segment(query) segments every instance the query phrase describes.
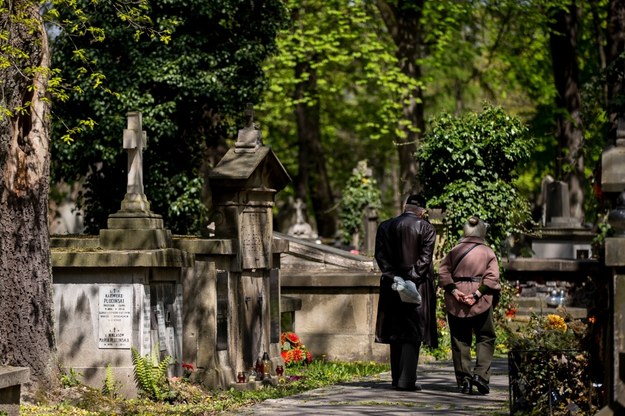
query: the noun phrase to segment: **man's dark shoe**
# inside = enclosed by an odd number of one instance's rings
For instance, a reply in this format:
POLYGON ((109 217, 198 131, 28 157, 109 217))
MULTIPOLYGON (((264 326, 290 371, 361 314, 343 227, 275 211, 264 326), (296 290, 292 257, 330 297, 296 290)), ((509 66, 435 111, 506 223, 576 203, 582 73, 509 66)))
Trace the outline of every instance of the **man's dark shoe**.
POLYGON ((471 380, 471 386, 475 386, 477 390, 479 393, 484 395, 489 394, 490 390, 488 383, 485 379, 480 376, 476 374, 471 380))
POLYGON ((420 391, 422 390, 422 386, 419 384, 415 384, 414 387, 410 387, 406 388, 402 387, 396 387, 394 388, 398 391, 420 391))
POLYGON ((464 379, 460 387, 460 392, 463 394, 471 394, 472 387, 469 379, 464 379))

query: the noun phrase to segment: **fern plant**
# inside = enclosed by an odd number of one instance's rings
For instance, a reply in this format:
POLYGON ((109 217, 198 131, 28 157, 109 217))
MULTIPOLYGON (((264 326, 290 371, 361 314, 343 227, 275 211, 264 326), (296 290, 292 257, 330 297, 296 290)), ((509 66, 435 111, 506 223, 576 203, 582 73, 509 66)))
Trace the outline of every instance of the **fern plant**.
POLYGON ((102 390, 103 394, 112 398, 117 398, 118 394, 121 384, 119 381, 115 380, 113 373, 111 364, 110 363, 106 365, 105 374, 104 384, 102 390))
POLYGON ((161 401, 167 401, 172 400, 175 396, 175 392, 169 388, 169 384, 167 378, 167 370, 172 361, 172 356, 167 356, 159 362, 158 354, 159 348, 154 348, 151 355, 141 356, 135 347, 131 347, 132 361, 134 368, 134 376, 136 385, 139 390, 140 394, 152 400, 161 401))

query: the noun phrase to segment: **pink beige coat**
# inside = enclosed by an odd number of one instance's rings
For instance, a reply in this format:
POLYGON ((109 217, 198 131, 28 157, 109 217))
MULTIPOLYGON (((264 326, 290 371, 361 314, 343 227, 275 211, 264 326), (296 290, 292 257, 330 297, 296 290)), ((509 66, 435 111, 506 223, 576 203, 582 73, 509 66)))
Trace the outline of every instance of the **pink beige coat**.
POLYGON ((452 283, 462 292, 466 294, 472 294, 483 284, 490 288, 489 293, 483 296, 472 306, 459 302, 449 293, 445 292, 445 306, 448 313, 454 316, 462 318, 475 316, 487 311, 493 304, 493 292, 501 290, 499 275, 499 267, 497 257, 491 248, 486 245, 483 239, 476 237, 465 237, 445 256, 439 268, 439 286, 443 288, 452 283), (477 243, 478 245, 473 249, 457 264, 456 269, 452 270, 453 265, 461 254, 477 243), (460 277, 482 277, 481 281, 456 281, 460 277))

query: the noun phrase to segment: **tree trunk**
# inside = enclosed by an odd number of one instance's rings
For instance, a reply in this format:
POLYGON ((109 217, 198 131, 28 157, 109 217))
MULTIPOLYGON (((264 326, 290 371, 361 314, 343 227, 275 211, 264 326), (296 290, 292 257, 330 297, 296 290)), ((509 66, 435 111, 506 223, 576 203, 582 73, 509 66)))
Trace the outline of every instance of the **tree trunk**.
POLYGON ((613 141, 616 137, 616 130, 619 117, 623 117, 625 113, 622 97, 625 90, 625 78, 623 75, 625 72, 625 60, 621 55, 625 50, 625 2, 622 0, 610 0, 608 5, 606 54, 606 64, 608 68, 607 75, 607 109, 610 125, 610 129, 608 139, 613 141))
POLYGON ((334 200, 327 172, 325 156, 321 140, 320 119, 320 113, 317 89, 317 81, 316 70, 307 62, 301 62, 296 65, 295 79, 300 80, 295 89, 294 96, 297 103, 295 110, 298 136, 298 147, 299 169, 295 185, 296 195, 305 202, 309 195, 314 211, 318 234, 323 237, 334 238, 337 230, 338 215, 334 206, 334 200))
POLYGON ((556 164, 557 176, 568 184, 571 216, 581 224, 584 220, 583 204, 584 200, 584 177, 583 140, 583 126, 581 117, 579 83, 579 72, 577 56, 578 9, 573 3, 568 10, 558 9, 551 24, 550 45, 553 65, 554 79, 557 92, 556 105, 559 110, 557 122, 558 156, 556 164))
POLYGON ((10 9, 1 15, 0 22, 8 37, 1 41, 4 45, 24 52, 27 60, 4 53, 14 64, 8 67, 0 67, 0 78, 3 100, 0 105, 13 113, 9 116, 0 119, 0 329, 0 364, 30 367, 32 381, 54 386, 57 380, 53 356, 55 345, 52 308, 52 280, 48 228, 49 154, 49 108, 45 99, 49 62, 49 52, 47 40, 37 3, 20 0, 3 4, 10 9), (40 68, 32 76, 31 68, 40 68))
MULTIPOLYGON (((421 19, 423 11, 424 0, 390 2, 378 0, 377 5, 385 24, 397 47, 396 56, 400 64, 402 73, 416 80, 420 80, 422 76, 421 66, 417 62, 422 57, 423 45, 421 33, 422 29, 421 19)), ((404 136, 399 138, 397 144, 398 148, 400 169, 400 190, 403 196, 402 201, 410 194, 423 191, 417 176, 419 169, 415 154, 421 142, 422 135, 425 129, 423 98, 423 90, 419 87, 415 87, 403 108, 403 120, 409 121, 408 125, 400 125, 399 128, 404 136)))

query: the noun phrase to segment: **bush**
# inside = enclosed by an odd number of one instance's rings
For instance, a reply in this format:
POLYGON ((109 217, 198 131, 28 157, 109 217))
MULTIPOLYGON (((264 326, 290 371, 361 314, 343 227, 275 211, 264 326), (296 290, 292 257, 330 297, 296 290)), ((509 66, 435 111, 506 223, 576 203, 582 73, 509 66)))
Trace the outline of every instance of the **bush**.
POLYGON ((509 370, 512 414, 533 415, 551 414, 556 415, 578 414, 573 410, 583 410, 593 415, 597 409, 593 406, 588 347, 589 325, 578 319, 571 319, 569 315, 562 316, 555 314, 541 316, 533 314, 528 324, 519 326, 515 331, 507 327, 509 354, 509 370))

